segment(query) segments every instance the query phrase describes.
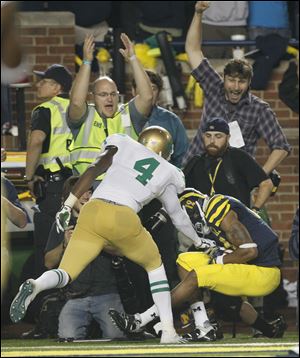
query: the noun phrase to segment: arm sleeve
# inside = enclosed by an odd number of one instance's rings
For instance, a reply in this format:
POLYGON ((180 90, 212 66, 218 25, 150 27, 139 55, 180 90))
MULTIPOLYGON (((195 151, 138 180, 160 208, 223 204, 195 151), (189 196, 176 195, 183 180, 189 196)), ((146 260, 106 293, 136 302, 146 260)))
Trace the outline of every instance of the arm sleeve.
POLYGON ((57 233, 56 227, 56 223, 54 222, 49 233, 47 243, 45 248, 44 253, 46 253, 54 249, 60 244, 63 242, 64 238, 64 232, 57 233))
POLYGON ((168 185, 163 193, 158 199, 160 200, 171 219, 176 229, 195 242, 199 239, 197 234, 193 227, 191 222, 188 216, 182 209, 179 201, 177 195, 177 191, 175 186, 171 184, 172 185, 168 185))
POLYGON ((286 137, 283 132, 281 127, 275 114, 270 107, 266 104, 264 104, 261 111, 259 120, 257 122, 258 126, 257 127, 257 131, 260 135, 266 142, 271 151, 275 149, 281 149, 285 150, 290 154, 291 148, 286 137))
POLYGON ((148 120, 148 118, 139 113, 135 106, 134 99, 130 101, 128 105, 129 107, 129 111, 132 124, 135 131, 137 135, 141 132, 148 120))
POLYGON ((241 174, 241 176, 245 178, 247 185, 251 190, 256 187, 258 187, 260 183, 270 178, 268 176, 256 160, 250 155, 246 152, 242 150, 236 150, 238 151, 233 150, 233 162, 238 165, 238 169, 241 174))
POLYGON ((211 93, 215 94, 216 90, 217 90, 223 85, 223 81, 221 77, 210 64, 208 60, 204 58, 200 65, 194 70, 193 69, 192 74, 193 76, 200 85, 203 90, 205 95, 207 96, 207 94, 211 93))
POLYGON ((70 129, 73 130, 80 129, 80 128, 87 118, 89 113, 89 107, 87 103, 86 104, 86 110, 83 116, 77 121, 71 121, 69 117, 69 107, 67 110, 67 115, 66 117, 67 123, 70 129))
POLYGON ((5 187, 5 191, 4 191, 6 199, 10 201, 13 205, 22 210, 26 215, 27 219, 27 223, 30 223, 31 221, 29 216, 26 210, 20 201, 16 190, 14 186, 9 180, 5 178, 1 178, 1 181, 4 187, 5 187))
POLYGON ((50 135, 51 129, 51 113, 49 108, 39 107, 32 112, 31 131, 35 130, 39 130, 43 131, 46 135, 46 136, 50 135))

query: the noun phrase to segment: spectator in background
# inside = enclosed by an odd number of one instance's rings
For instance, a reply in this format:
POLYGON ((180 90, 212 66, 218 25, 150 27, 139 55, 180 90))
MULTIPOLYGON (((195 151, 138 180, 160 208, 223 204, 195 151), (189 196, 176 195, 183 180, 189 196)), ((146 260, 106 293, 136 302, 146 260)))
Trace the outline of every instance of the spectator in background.
POLYGON ((25 175, 25 180, 31 193, 36 199, 39 211, 34 213, 34 224, 35 274, 38 275, 44 271, 44 249, 55 215, 61 204, 61 198, 64 181, 72 174, 68 145, 72 138, 72 134, 67 125, 66 118, 66 112, 69 105, 69 93, 72 83, 72 76, 68 69, 63 66, 55 63, 44 72, 34 71, 38 78, 37 85, 37 97, 44 101, 34 109, 32 113, 32 117, 31 128, 27 148, 25 175))
POLYGON ((263 166, 264 171, 269 175, 281 162, 290 153, 290 147, 274 113, 268 104, 252 94, 251 95, 250 88, 252 73, 251 65, 247 61, 241 60, 231 60, 225 65, 224 72, 224 81, 219 75, 211 66, 208 61, 204 56, 201 49, 201 34, 202 14, 209 6, 208 2, 198 1, 195 6, 195 13, 187 35, 186 45, 186 49, 193 71, 192 73, 203 89, 205 96, 205 103, 199 128, 196 136, 191 144, 188 152, 184 160, 185 162, 195 155, 203 153, 202 129, 209 118, 218 117, 223 117, 229 125, 231 134, 230 146, 241 147, 254 158, 257 142, 261 137, 265 140, 271 152, 263 166))
MULTIPOLYGON (((212 1, 209 7, 202 17, 203 30, 202 35, 204 41, 219 40, 231 40, 231 36, 238 34, 246 36, 247 32, 248 3, 247 1, 212 1)), ((227 46, 207 46, 205 49, 205 53, 208 58, 232 58, 232 48, 227 46)))
POLYGON ((108 20, 111 15, 112 9, 112 1, 101 1, 97 2, 93 1, 84 1, 86 2, 78 1, 63 2, 61 1, 48 1, 48 11, 68 11, 72 12, 75 16, 75 42, 79 45, 84 43, 84 40, 87 35, 93 35, 96 41, 103 41, 106 34, 109 28, 108 20))
POLYGON ((275 33, 283 37, 289 38, 291 32, 289 26, 289 21, 288 8, 287 1, 249 1, 249 6, 248 29, 249 39, 254 40, 259 36, 264 36, 275 33))
MULTIPOLYGON (((149 70, 145 70, 151 82, 153 93, 153 100, 152 102, 153 108, 149 116, 146 126, 160 126, 168 130, 169 133, 171 134, 174 146, 174 151, 171 157, 170 163, 180 168, 183 157, 187 151, 188 145, 188 138, 184 127, 179 117, 175 114, 166 109, 161 107, 157 105, 159 98, 160 92, 163 88, 163 84, 161 76, 153 71, 149 70)), ((134 97, 138 94, 135 80, 133 78, 132 85, 132 93, 134 97)))
POLYGON ((299 206, 296 211, 293 222, 291 235, 289 243, 289 251, 290 255, 293 260, 298 260, 299 262, 299 206))
POLYGON ((283 75, 282 81, 279 85, 279 97, 282 101, 284 103, 294 112, 299 114, 299 52, 297 58, 290 61, 288 68, 283 75))
POLYGON ((1 174, 1 187, 5 190, 1 194, 1 209, 3 209, 7 218, 15 225, 20 228, 24 228, 30 220, 28 215, 25 209, 20 202, 15 188, 11 181, 6 178, 1 174))
MULTIPOLYGON (((108 312, 111 307, 116 307, 123 308, 117 289, 116 281, 111 262, 113 257, 107 253, 102 253, 84 269, 75 281, 70 284, 66 289, 65 295, 69 298, 63 308, 59 316, 58 334, 59 338, 66 338, 83 339, 87 338, 88 329, 92 319, 96 320, 100 327, 102 332, 102 338, 119 338, 124 337, 122 333, 111 321, 109 317, 108 312)), ((82 195, 73 208, 71 220, 69 228, 66 232, 57 233, 56 226, 57 225, 53 224, 48 240, 45 251, 45 266, 49 269, 57 268, 75 227, 80 210, 85 203, 91 198, 91 190, 82 195)), ((63 193, 63 201, 68 197, 73 187, 80 177, 71 176, 65 183, 63 193)))
POLYGON ((185 24, 185 1, 161 1, 157 2, 143 1, 139 1, 137 6, 140 13, 139 16, 137 31, 137 41, 142 41, 151 36, 161 31, 165 31, 169 33, 173 37, 178 38, 183 35, 183 31, 185 24))
MULTIPOLYGON (((293 261, 298 261, 299 263, 299 207, 298 207, 294 217, 291 234, 289 242, 289 252, 291 257, 293 261)), ((297 321, 297 326, 299 326, 299 275, 299 265, 298 267, 298 271, 297 290, 297 299, 298 297, 297 304, 297 315, 296 313, 297 321)))
POLYGON ((119 92, 115 83, 110 77, 99 77, 93 84, 92 94, 95 105, 87 105, 87 98, 91 69, 91 63, 93 59, 94 42, 94 38, 91 36, 86 37, 84 45, 84 59, 76 78, 71 93, 71 99, 68 114, 69 117, 68 122, 74 133, 74 139, 69 148, 71 152, 71 158, 73 169, 78 174, 82 174, 87 168, 98 156, 101 150, 102 144, 108 136, 114 133, 125 133, 136 139, 139 133, 145 125, 148 116, 152 108, 153 95, 150 81, 144 70, 135 55, 134 47, 129 38, 125 34, 121 34, 121 39, 126 49, 119 49, 125 59, 130 63, 137 86, 138 95, 128 103, 119 108, 118 107, 119 92))
MULTIPOLYGON (((1 209, 4 209, 5 217, 8 219, 14 224, 20 228, 24 228, 30 220, 29 216, 25 209, 20 202, 17 192, 12 182, 6 178, 1 172, 1 209)), ((1 163, 6 161, 7 156, 5 148, 1 148, 1 163)), ((5 225, 5 223, 2 224, 5 225)))
POLYGON ((272 182, 257 162, 246 152, 238 148, 230 147, 229 142, 230 137, 228 123, 222 118, 217 117, 208 120, 203 128, 203 133, 202 138, 205 150, 203 154, 193 157, 187 165, 184 171, 186 178, 186 186, 194 188, 210 196, 214 195, 215 193, 229 195, 238 199, 248 207, 250 207, 251 197, 251 191, 258 186, 258 190, 255 201, 252 203, 252 207, 257 211, 262 207, 271 194, 273 186, 272 182))
POLYGON ((15 17, 17 9, 17 2, 13 1, 1 1, 1 83, 7 84, 22 80, 26 77, 29 66, 23 52, 22 47, 22 42, 20 39, 19 34, 15 25, 15 17))

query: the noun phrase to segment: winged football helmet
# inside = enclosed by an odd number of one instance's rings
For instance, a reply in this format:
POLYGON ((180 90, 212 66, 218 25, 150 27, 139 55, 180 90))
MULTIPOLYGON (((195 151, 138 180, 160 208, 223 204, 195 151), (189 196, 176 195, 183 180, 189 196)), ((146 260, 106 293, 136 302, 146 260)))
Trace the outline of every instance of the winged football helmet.
POLYGON ((169 160, 173 152, 173 141, 171 135, 167 130, 162 127, 158 126, 150 126, 142 131, 139 136, 138 142, 142 144, 146 147, 164 158, 164 159, 169 160))
POLYGON ((210 233, 210 229, 207 224, 203 210, 208 200, 208 196, 195 189, 191 188, 186 188, 179 196, 180 202, 183 209, 188 215, 198 235, 203 238, 210 233))

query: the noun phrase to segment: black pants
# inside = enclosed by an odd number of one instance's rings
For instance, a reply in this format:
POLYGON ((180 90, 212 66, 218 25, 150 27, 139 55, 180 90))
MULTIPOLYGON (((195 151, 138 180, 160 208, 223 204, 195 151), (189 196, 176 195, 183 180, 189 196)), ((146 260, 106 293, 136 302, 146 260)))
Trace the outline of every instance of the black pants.
POLYGON ((35 213, 33 218, 34 224, 34 245, 35 263, 35 267, 34 271, 36 277, 40 276, 46 269, 44 265, 44 251, 48 238, 50 231, 52 225, 55 220, 55 216, 57 212, 60 208, 62 203, 62 192, 64 181, 54 182, 46 182, 46 193, 44 199, 38 199, 37 201, 40 211, 35 213))

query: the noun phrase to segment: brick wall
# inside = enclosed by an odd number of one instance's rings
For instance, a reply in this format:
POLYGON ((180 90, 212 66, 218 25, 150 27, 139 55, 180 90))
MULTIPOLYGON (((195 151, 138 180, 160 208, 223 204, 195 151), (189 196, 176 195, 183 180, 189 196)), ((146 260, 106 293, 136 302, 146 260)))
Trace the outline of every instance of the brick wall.
MULTIPOLYGON (((74 56, 75 46, 75 19, 73 14, 68 12, 24 12, 18 14, 18 24, 20 28, 21 40, 23 46, 33 70, 43 71, 52 64, 57 63, 65 65, 73 74, 75 70, 74 56)), ((32 110, 40 101, 36 98, 34 84, 34 76, 30 75, 28 79, 32 86, 28 88, 24 89, 25 101, 26 128, 28 131, 30 120, 30 114, 32 110)), ((2 139, 2 145, 4 145, 9 149, 18 148, 18 137, 6 137, 2 139)), ((15 111, 15 104, 16 90, 12 87, 11 92, 13 107, 15 111)))
MULTIPOLYGON (((276 114, 293 149, 291 155, 279 166, 278 170, 281 174, 282 182, 276 196, 270 199, 267 206, 272 222, 273 228, 277 231, 284 246, 287 247, 292 221, 298 202, 299 184, 298 186, 299 135, 298 131, 299 125, 298 116, 289 109, 279 100, 277 90, 283 74, 288 64, 284 61, 279 68, 275 69, 266 91, 253 91, 257 96, 269 102, 276 114)), ((74 16, 70 13, 20 13, 20 24, 22 36, 22 41, 29 55, 29 59, 35 70, 43 70, 53 63, 60 63, 66 65, 74 74, 74 16)), ((194 107, 191 101, 187 112, 180 115, 191 139, 194 135, 199 124, 201 109, 194 107)), ((25 89, 26 115, 26 127, 28 132, 31 111, 39 102, 35 96, 35 91, 33 87, 25 89)), ((295 264, 292 263, 286 249, 285 254, 285 261, 284 276, 295 281, 296 277, 295 264)), ((262 165, 267 158, 269 151, 265 144, 261 141, 258 146, 257 159, 262 165)), ((2 137, 2 144, 8 148, 17 150, 18 144, 16 137, 2 137)), ((222 60, 212 62, 213 66, 221 72, 224 64, 222 60)), ((184 85, 187 81, 188 74, 184 73, 183 78, 184 85)), ((31 75, 28 80, 34 80, 31 75)), ((14 97, 14 89, 11 96, 14 97)))

